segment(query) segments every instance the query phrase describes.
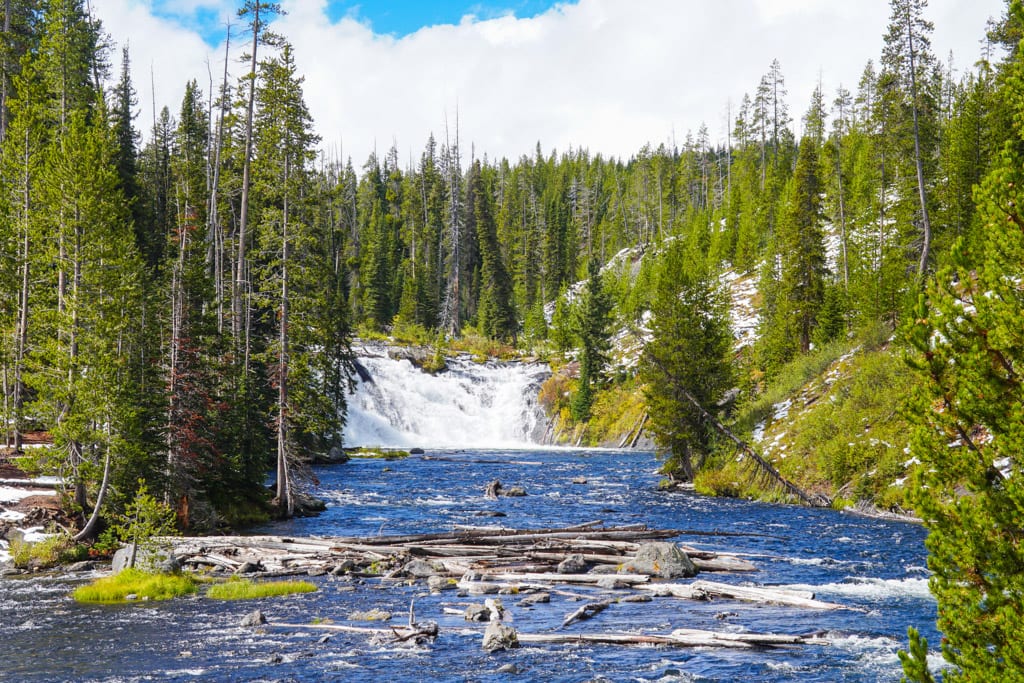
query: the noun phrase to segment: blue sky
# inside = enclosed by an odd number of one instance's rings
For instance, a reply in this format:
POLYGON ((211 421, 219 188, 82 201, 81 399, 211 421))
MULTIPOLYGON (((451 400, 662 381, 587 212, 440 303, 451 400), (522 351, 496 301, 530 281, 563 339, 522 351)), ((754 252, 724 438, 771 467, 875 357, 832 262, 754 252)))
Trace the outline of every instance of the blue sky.
MULTIPOLYGON (((372 27, 373 33, 401 38, 427 27, 445 24, 458 24, 467 14, 483 20, 509 15, 522 19, 542 14, 557 4, 573 4, 574 0, 491 0, 478 1, 466 0, 327 0, 326 14, 330 21, 335 22, 344 17, 354 18, 372 27)), ((152 7, 154 15, 174 21, 195 31, 210 47, 220 44, 224 37, 225 18, 229 9, 216 0, 155 0, 152 7)))
POLYGON ((328 3, 328 16, 334 21, 348 14, 370 23, 375 33, 403 37, 425 27, 443 24, 457 24, 465 15, 473 15, 482 20, 513 14, 518 18, 527 18, 541 14, 557 4, 554 0, 514 0, 483 2, 469 2, 465 0, 363 0, 359 2, 333 0, 328 3))

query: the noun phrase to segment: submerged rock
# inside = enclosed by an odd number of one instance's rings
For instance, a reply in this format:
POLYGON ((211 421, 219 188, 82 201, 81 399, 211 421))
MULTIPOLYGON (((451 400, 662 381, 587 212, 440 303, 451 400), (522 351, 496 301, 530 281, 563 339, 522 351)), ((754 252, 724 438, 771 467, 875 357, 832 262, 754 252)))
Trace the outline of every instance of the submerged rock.
POLYGON ((254 627, 266 624, 267 620, 265 616, 261 611, 257 609, 245 616, 242 620, 240 624, 243 627, 254 627))
POLYGON ((475 621, 479 622, 486 621, 490 618, 490 610, 486 605, 480 604, 472 604, 467 606, 464 612, 464 617, 466 621, 475 621))
POLYGON ((519 601, 519 606, 530 606, 545 603, 549 603, 551 599, 550 593, 544 592, 540 592, 526 597, 519 601))
POLYGON ((349 619, 353 621, 389 621, 392 617, 392 613, 376 608, 370 609, 371 610, 353 612, 350 616, 349 619))

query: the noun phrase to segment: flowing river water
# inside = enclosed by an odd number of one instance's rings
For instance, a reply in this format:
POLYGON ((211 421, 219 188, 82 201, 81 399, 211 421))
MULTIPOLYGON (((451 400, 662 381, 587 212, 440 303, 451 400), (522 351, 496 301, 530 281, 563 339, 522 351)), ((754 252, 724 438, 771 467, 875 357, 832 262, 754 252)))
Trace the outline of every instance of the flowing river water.
MULTIPOLYGON (((399 461, 361 460, 318 470, 321 493, 331 505, 322 516, 273 524, 255 531, 295 535, 360 535, 424 532, 498 523, 517 528, 562 526, 600 519, 609 524, 637 524, 683 530, 678 540, 698 547, 749 554, 761 571, 742 575, 708 574, 709 579, 812 589, 821 599, 848 605, 850 610, 824 612, 717 601, 703 603, 661 598, 648 603, 614 605, 593 619, 568 627, 564 632, 668 632, 675 628, 802 633, 822 631, 833 644, 776 650, 724 651, 594 645, 531 646, 490 656, 480 650, 482 627, 443 613, 445 608, 461 609, 482 598, 429 594, 424 585, 382 585, 373 579, 361 584, 339 577, 313 577, 319 592, 252 602, 219 602, 200 597, 145 604, 97 606, 77 605, 68 595, 78 581, 63 577, 0 580, 0 681, 403 681, 587 681, 602 676, 611 681, 899 681, 898 649, 904 644, 907 625, 919 625, 934 643, 934 603, 927 593, 922 527, 865 519, 832 511, 656 492, 655 460, 650 453, 536 450, 532 451, 431 451, 399 461), (242 617, 258 606, 272 622, 308 623, 317 618, 344 624, 352 612, 376 607, 393 613, 401 624, 413 600, 417 618, 439 621, 442 634, 431 647, 372 646, 366 636, 339 633, 320 643, 323 632, 278 628, 241 628, 242 617), (483 487, 493 479, 526 487, 528 497, 486 500, 483 487), (519 674, 496 673, 501 665, 512 663, 519 674), (506 518, 482 517, 500 511, 506 518)), ((504 597, 514 626, 522 632, 563 632, 559 624, 581 604, 556 595, 550 604, 519 608, 515 595, 504 597)))
MULTIPOLYGON (((330 505, 322 516, 274 523, 251 531, 285 535, 371 535, 447 531, 459 525, 549 528, 602 520, 609 525, 641 524, 680 531, 678 541, 695 547, 744 554, 760 568, 755 574, 706 574, 711 580, 812 590, 821 600, 841 603, 850 609, 824 612, 723 601, 693 602, 660 597, 648 603, 617 603, 592 619, 561 629, 562 620, 582 604, 557 593, 547 605, 520 607, 516 596, 503 597, 512 625, 522 633, 638 632, 663 634, 677 628, 806 634, 821 632, 832 644, 769 650, 680 649, 648 646, 572 645, 531 646, 489 656, 481 648, 482 626, 446 613, 483 600, 449 591, 432 596, 422 583, 409 585, 329 576, 312 577, 318 592, 249 602, 220 602, 199 596, 164 602, 101 606, 75 604, 68 593, 88 577, 0 578, 0 681, 597 681, 899 681, 898 649, 905 646, 907 625, 917 626, 935 644, 935 604, 927 589, 923 528, 910 524, 866 519, 833 511, 659 492, 653 453, 554 449, 546 447, 487 449, 481 445, 525 445, 540 433, 534 396, 543 371, 528 364, 477 366, 459 360, 446 375, 430 378, 404 362, 364 350, 364 378, 351 402, 348 438, 359 445, 427 446, 426 453, 399 460, 362 459, 317 469, 318 493, 330 505), (411 602, 418 620, 436 620, 441 627, 437 642, 425 647, 375 646, 367 636, 268 626, 257 629, 240 626, 243 617, 257 607, 273 622, 307 624, 318 619, 346 625, 354 611, 379 608, 403 624, 411 602), (527 497, 488 500, 483 491, 492 479, 526 488, 527 497), (498 672, 511 663, 518 673, 498 672)), ((597 589, 573 588, 573 592, 602 595, 597 589)))

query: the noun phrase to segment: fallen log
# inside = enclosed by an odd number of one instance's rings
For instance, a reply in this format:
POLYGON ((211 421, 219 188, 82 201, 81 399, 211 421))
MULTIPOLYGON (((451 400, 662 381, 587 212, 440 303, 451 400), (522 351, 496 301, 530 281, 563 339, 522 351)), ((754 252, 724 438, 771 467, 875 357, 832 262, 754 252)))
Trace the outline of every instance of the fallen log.
POLYGON ((587 603, 571 613, 563 620, 562 627, 566 627, 574 623, 592 618, 613 604, 613 600, 606 600, 606 601, 587 603))
POLYGON ((650 582, 650 576, 645 574, 569 574, 547 573, 495 573, 486 575, 485 578, 497 581, 515 581, 554 584, 564 583, 571 584, 597 584, 603 580, 610 577, 622 583, 633 585, 638 584, 644 584, 650 582))
POLYGON ((624 645, 659 645, 679 647, 712 647, 738 649, 767 648, 795 645, 831 645, 828 640, 815 636, 788 635, 783 634, 731 633, 685 629, 678 629, 667 635, 633 634, 619 633, 541 634, 517 634, 520 643, 541 644, 578 644, 582 643, 624 645))
POLYGON ((688 584, 679 584, 663 583, 637 586, 638 588, 651 591, 656 595, 669 596, 685 599, 704 601, 719 598, 755 603, 797 607, 825 610, 848 609, 845 605, 815 600, 812 593, 760 587, 749 587, 698 580, 688 584))
POLYGON ((361 627, 333 624, 297 624, 277 622, 267 624, 271 627, 301 629, 322 630, 370 635, 392 639, 396 642, 406 642, 412 640, 418 643, 435 640, 439 632, 438 624, 431 622, 409 626, 395 626, 387 628, 379 628, 361 627))

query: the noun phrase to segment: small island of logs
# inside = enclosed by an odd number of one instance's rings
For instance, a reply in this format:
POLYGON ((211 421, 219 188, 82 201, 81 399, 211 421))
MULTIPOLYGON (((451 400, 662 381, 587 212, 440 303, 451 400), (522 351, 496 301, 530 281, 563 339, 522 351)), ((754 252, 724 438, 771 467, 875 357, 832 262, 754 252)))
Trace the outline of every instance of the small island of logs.
MULTIPOLYGON (((615 603, 645 602, 655 598, 737 601, 815 610, 848 609, 843 605, 821 601, 808 592, 692 579, 699 572, 753 573, 760 570, 748 560, 736 555, 703 550, 667 541, 684 532, 649 528, 645 525, 607 526, 597 521, 574 526, 546 529, 513 529, 497 527, 460 527, 440 533, 362 537, 215 536, 207 537, 165 537, 159 541, 181 567, 199 571, 270 577, 290 575, 346 575, 389 582, 424 582, 432 593, 455 588, 464 596, 494 596, 472 616, 465 610, 467 620, 490 621, 483 643, 488 651, 530 643, 650 644, 689 647, 718 647, 741 648, 828 644, 819 634, 795 635, 721 632, 685 629, 663 634, 641 633, 555 633, 519 634, 502 623, 504 610, 497 595, 517 595, 522 606, 550 603, 550 595, 564 595, 585 603, 563 619, 562 627, 593 618, 615 603)), ((289 624, 269 622, 268 627, 338 630, 394 637, 395 642, 437 637, 436 624, 414 625, 411 605, 408 628, 374 629, 333 624, 289 624)))

